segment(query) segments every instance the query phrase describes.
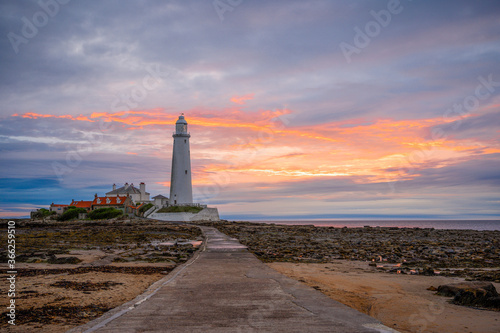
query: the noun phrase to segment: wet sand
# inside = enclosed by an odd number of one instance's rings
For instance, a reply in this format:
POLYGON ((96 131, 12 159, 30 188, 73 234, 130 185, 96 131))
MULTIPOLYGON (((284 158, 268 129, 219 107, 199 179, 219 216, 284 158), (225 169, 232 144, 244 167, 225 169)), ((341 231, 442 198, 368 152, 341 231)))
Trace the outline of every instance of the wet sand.
MULTIPOLYGON (((17 310, 17 325, 8 327, 8 332, 27 332, 54 333, 63 332, 97 317, 109 310, 133 299, 147 289, 150 285, 164 276, 160 273, 146 274, 134 274, 91 272, 88 273, 76 274, 61 273, 18 278, 17 287, 19 296, 16 300, 17 310)), ((7 330, 6 326, 2 325, 1 330, 7 330)), ((2 307, 6 305, 2 301, 2 307)))
POLYGON ((426 228, 367 227, 355 228, 314 227, 310 225, 296 226, 221 221, 211 224, 223 232, 237 239, 260 259, 279 272, 310 285, 334 299, 376 318, 386 325, 402 332, 500 332, 500 311, 482 310, 449 303, 451 298, 439 296, 426 288, 462 281, 490 281, 500 290, 500 231, 446 230, 426 228))
MULTIPOLYGON (((203 239, 199 228, 194 226, 183 226, 160 221, 135 219, 131 220, 114 219, 99 221, 68 221, 70 222, 16 220, 16 299, 16 326, 12 326, 7 323, 6 308, 10 299, 6 296, 8 288, 6 260, 2 260, 0 286, 5 296, 0 299, 1 314, 0 331, 19 332, 44 332, 59 333, 97 318, 107 311, 133 299, 180 264, 189 259, 196 249, 190 244, 184 244, 186 240, 192 240, 198 243, 203 239)), ((7 244, 6 237, 7 231, 0 234, 1 244, 7 244)), ((6 259, 6 249, 2 249, 1 255, 6 259)))
MULTIPOLYGON (((332 298, 378 319, 388 326, 403 332, 500 332, 500 312, 474 309, 449 303, 449 298, 438 296, 426 288, 465 280, 491 280, 500 291, 500 233, 459 230, 447 230, 396 228, 320 228, 309 226, 279 226, 221 221, 210 224, 244 244, 260 259, 278 271, 318 289, 332 298), (424 276, 438 271, 440 275, 424 276), (377 269, 376 265, 386 267, 377 269)), ((114 221, 55 223, 24 221, 17 224, 16 247, 18 257, 17 300, 18 327, 8 327, 11 332, 61 332, 96 318, 106 311, 134 298, 178 264, 185 262, 194 252, 192 245, 182 245, 184 240, 202 240, 201 234, 197 226, 180 226, 158 221, 114 221), (169 243, 180 240, 175 246, 161 247, 158 243, 169 243)), ((2 276, 0 283, 1 290, 7 290, 6 276, 2 276)), ((2 297, 0 306, 6 307, 7 297, 2 297)), ((0 241, 6 245, 6 233, 2 233, 0 241)), ((7 329, 6 319, 0 325, 2 331, 7 329)))
MULTIPOLYGON (((286 263, 282 262, 268 263, 270 267, 283 274, 300 281, 321 291, 329 297, 371 316, 379 320, 387 326, 402 332, 427 332, 440 333, 445 332, 468 333, 493 333, 500 332, 500 312, 496 311, 477 309, 451 304, 448 297, 437 296, 434 291, 425 290, 429 287, 463 281, 463 279, 455 277, 412 275, 390 274, 378 271, 376 268, 368 266, 368 262, 339 260, 328 263, 286 263)), ((500 291, 500 283, 494 283, 495 287, 500 291)))

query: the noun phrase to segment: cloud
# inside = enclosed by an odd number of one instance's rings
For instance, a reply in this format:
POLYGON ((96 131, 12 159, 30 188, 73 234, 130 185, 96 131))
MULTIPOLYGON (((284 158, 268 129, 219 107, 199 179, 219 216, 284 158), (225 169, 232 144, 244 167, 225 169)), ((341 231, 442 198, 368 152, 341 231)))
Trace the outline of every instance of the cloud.
MULTIPOLYGON (((452 139, 468 140, 489 141, 495 137, 490 134, 496 132, 500 127, 500 105, 495 105, 496 111, 466 117, 462 117, 453 121, 435 126, 429 127, 429 138, 433 132, 441 131, 448 137, 452 139)), ((500 146, 496 145, 499 149, 500 146)))
POLYGON ((254 94, 245 94, 247 95, 239 96, 233 96, 230 100, 234 103, 241 105, 246 104, 244 103, 248 100, 252 100, 254 98, 254 94))
MULTIPOLYGON (((144 178, 153 191, 164 192, 168 187, 173 124, 182 111, 189 121, 194 182, 197 189, 216 185, 218 194, 210 198, 235 215, 262 210, 274 215, 273 206, 305 216, 312 212, 333 213, 390 215, 391 206, 405 214, 422 214, 410 206, 435 205, 418 197, 430 178, 443 196, 434 199, 452 209, 444 194, 455 195, 454 183, 462 173, 460 191, 474 190, 454 207, 478 205, 482 188, 491 195, 481 210, 493 212, 495 192, 467 166, 473 164, 495 183, 488 158, 499 152, 498 121, 499 94, 495 90, 466 116, 447 111, 474 93, 480 76, 498 81, 497 64, 500 52, 497 2, 478 3, 467 1, 421 2, 401 1, 402 10, 347 63, 338 45, 343 42, 354 43, 355 27, 362 29, 374 19, 371 13, 385 9, 388 3, 312 1, 295 0, 284 3, 247 0, 220 19, 211 2, 157 0, 127 3, 115 0, 103 2, 68 2, 15 53, 8 38, 0 38, 0 97, 3 106, 0 115, 0 148, 2 152, 1 169, 5 178, 33 180, 34 185, 51 190, 50 196, 58 199, 76 192, 86 195, 104 191, 110 183, 137 181, 130 178, 144 178), (394 181, 404 191, 404 198, 381 195, 394 181), (54 161, 71 169, 60 182, 53 169, 54 161), (57 179, 49 188, 35 179, 57 179), (343 211, 342 204, 345 198, 353 202, 343 211), (437 129, 446 135, 436 137, 437 129)), ((42 9, 36 1, 19 3, 11 0, 0 3, 0 34, 5 37, 10 31, 22 35, 23 17, 30 19, 42 9)), ((52 200, 23 195, 22 182, 15 182, 9 190, 19 208, 52 200)))

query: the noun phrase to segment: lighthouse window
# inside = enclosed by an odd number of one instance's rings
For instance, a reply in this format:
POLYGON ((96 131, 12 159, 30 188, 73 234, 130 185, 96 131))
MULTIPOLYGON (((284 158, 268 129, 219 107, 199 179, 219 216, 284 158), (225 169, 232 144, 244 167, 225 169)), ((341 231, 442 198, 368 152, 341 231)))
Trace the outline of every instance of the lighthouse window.
POLYGON ((186 169, 185 172, 186 176, 188 172, 186 169))
POLYGON ((187 140, 185 138, 184 142, 187 143, 187 140))

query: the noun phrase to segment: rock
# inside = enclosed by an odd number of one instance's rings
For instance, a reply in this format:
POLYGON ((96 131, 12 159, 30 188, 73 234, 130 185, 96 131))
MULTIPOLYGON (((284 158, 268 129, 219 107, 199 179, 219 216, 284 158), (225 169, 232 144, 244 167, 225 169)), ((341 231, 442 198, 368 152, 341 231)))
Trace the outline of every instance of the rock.
POLYGON ((435 275, 434 270, 433 268, 429 267, 425 267, 422 273, 423 275, 427 276, 431 276, 435 275))
POLYGON ((500 296, 492 283, 486 282, 461 282, 463 283, 458 283, 438 286, 437 292, 438 295, 454 297, 453 302, 454 304, 468 306, 473 306, 496 309, 500 309, 500 296))
POLYGON ((428 288, 426 289, 432 291, 436 291, 439 289, 435 288, 437 287, 431 286, 428 288))
POLYGON ((446 230, 435 230, 428 228, 388 228, 384 227, 354 228, 313 227, 305 226, 256 225, 249 222, 211 223, 228 235, 238 239, 263 261, 288 261, 326 263, 334 259, 372 261, 368 265, 375 268, 377 263, 398 263, 413 269, 407 273, 430 275, 434 275, 437 270, 441 271, 442 275, 469 278, 475 281, 500 281, 500 248, 497 244, 500 231, 446 230), (458 268, 452 271, 445 271, 449 268, 458 268), (462 269, 469 267, 469 271, 462 269))
POLYGON ((76 257, 63 257, 57 258, 54 256, 47 261, 50 264, 77 264, 81 262, 81 260, 76 257))
POLYGON ((437 290, 437 294, 442 296, 453 297, 460 291, 466 289, 484 289, 493 293, 499 296, 495 288, 491 283, 487 282, 460 282, 462 283, 457 283, 442 285, 439 286, 437 290))
POLYGON ((492 296, 491 293, 483 289, 473 289, 471 290, 462 290, 454 297, 453 302, 454 304, 468 306, 475 306, 479 307, 486 308, 500 309, 500 296, 492 296))

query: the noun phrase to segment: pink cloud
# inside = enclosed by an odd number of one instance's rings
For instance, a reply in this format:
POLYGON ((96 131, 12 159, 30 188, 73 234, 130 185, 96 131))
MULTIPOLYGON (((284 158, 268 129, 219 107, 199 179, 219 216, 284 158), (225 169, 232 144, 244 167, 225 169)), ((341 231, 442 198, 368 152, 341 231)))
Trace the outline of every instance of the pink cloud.
POLYGON ((241 105, 245 104, 245 101, 254 99, 254 93, 250 93, 252 94, 248 94, 241 96, 234 96, 229 100, 237 104, 241 105))
MULTIPOLYGON (((199 108, 185 111, 192 135, 192 156, 194 163, 201 161, 197 173, 197 184, 211 183, 210 175, 226 172, 231 175, 233 183, 262 182, 271 183, 288 179, 327 177, 363 177, 364 181, 374 182, 390 180, 396 177, 418 177, 417 171, 410 176, 401 171, 385 171, 395 169, 402 169, 411 162, 411 169, 427 168, 431 165, 444 166, 464 159, 473 159, 477 156, 499 151, 500 147, 485 142, 460 139, 432 140, 428 138, 428 128, 445 124, 451 120, 441 117, 398 120, 389 118, 367 119, 353 119, 300 126, 286 126, 278 121, 282 115, 291 114, 292 110, 261 110, 247 113, 235 107, 222 110, 211 110, 199 108)), ((135 136, 126 143, 116 143, 124 154, 133 155, 137 151, 147 155, 169 158, 165 152, 169 147, 170 142, 165 130, 171 130, 179 114, 158 109, 121 112, 94 112, 89 117, 64 115, 60 116, 29 113, 12 116, 34 119, 51 117, 93 122, 101 120, 123 124, 125 129, 135 136)))

